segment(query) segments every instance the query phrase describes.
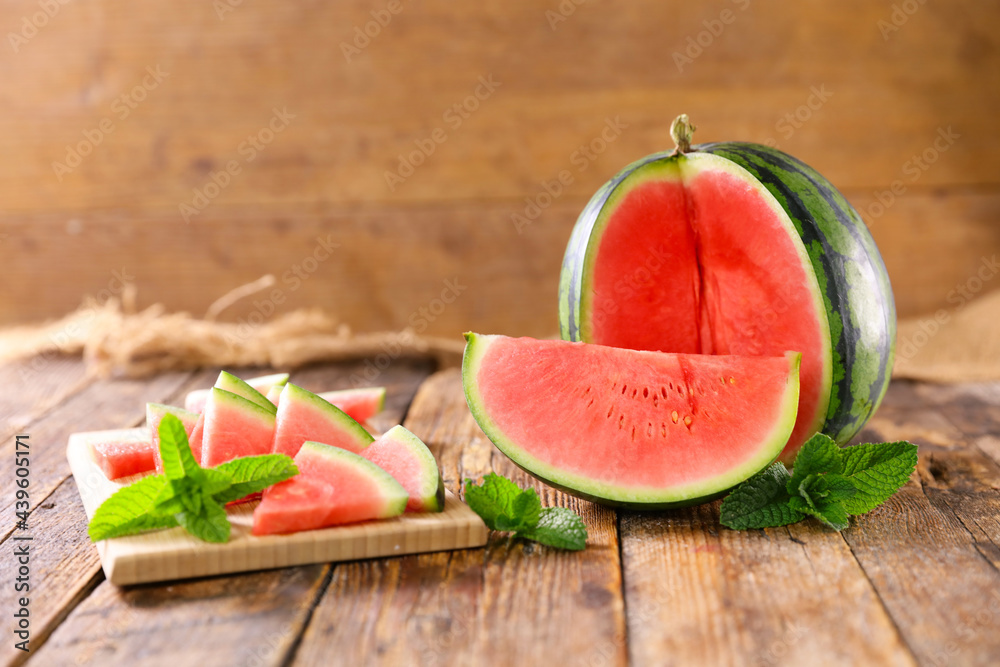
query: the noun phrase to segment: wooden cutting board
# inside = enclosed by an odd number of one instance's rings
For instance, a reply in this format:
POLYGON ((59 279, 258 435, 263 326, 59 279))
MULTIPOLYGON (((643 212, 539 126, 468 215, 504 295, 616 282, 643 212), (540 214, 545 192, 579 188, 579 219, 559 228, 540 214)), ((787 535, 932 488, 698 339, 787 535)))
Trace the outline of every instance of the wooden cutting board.
MULTIPOLYGON (((302 532, 290 535, 251 536, 252 513, 257 503, 245 503, 228 510, 232 528, 230 542, 223 544, 206 543, 177 528, 102 541, 96 544, 107 580, 115 584, 123 585, 189 578, 323 562, 342 561, 476 547, 486 545, 488 531, 481 518, 448 491, 444 511, 439 513, 408 513, 396 518, 302 532)), ((107 479, 92 458, 89 447, 83 438, 94 433, 73 433, 69 439, 66 453, 89 519, 107 497, 138 477, 112 481, 107 479)), ((107 431, 110 439, 130 431, 107 431)))

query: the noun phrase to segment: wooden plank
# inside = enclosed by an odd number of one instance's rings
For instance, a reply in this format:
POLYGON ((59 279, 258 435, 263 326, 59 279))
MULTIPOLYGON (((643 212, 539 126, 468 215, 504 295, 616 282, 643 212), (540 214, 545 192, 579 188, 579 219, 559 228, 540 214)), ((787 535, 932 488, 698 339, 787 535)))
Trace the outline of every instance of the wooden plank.
MULTIPOLYGON (((231 159, 242 169, 219 193, 214 203, 253 202, 280 207, 301 201, 433 201, 503 196, 519 199, 565 167, 573 150, 598 134, 605 118, 620 115, 631 127, 609 150, 618 166, 666 144, 669 117, 686 110, 703 128, 702 140, 773 138, 845 186, 886 186, 912 157, 931 147, 940 127, 954 126, 962 138, 920 178, 931 186, 996 182, 1000 155, 996 116, 997 36, 981 27, 997 24, 997 7, 972 0, 922 6, 900 26, 892 26, 892 6, 855 0, 834 5, 763 0, 670 6, 650 0, 628 6, 595 3, 552 25, 548 9, 528 0, 472 6, 457 12, 446 0, 407 5, 358 53, 348 58, 343 51, 371 19, 372 4, 358 1, 319 6, 280 2, 236 7, 221 17, 213 5, 154 3, 142 14, 115 0, 105 0, 92 7, 68 5, 17 50, 17 65, 5 76, 0 119, 7 155, 0 167, 6 209, 20 213, 43 208, 65 212, 139 204, 175 210, 231 159), (439 127, 447 137, 395 193, 387 187, 384 173, 439 127), (259 151, 240 150, 241 143, 267 126, 276 106, 296 116, 259 151), (501 83, 487 100, 472 99, 467 119, 445 112, 475 93, 480 78, 492 75, 501 83), (52 166, 82 142, 81 159, 69 173, 57 174, 52 166), (69 49, 79 56, 56 73, 48 65, 69 49), (678 64, 676 54, 687 53, 692 62, 678 64), (112 130, 98 131, 105 118, 112 130), (159 66, 166 75, 147 75, 159 66)), ((16 30, 38 7, 29 0, 3 4, 0 21, 16 30)), ((605 179, 589 172, 572 187, 578 197, 590 193, 605 179)))
POLYGON ((371 664, 377 655, 379 664, 542 664, 556 660, 582 664, 625 665, 624 621, 614 512, 535 484, 495 450, 472 419, 464 402, 459 374, 453 370, 436 374, 423 384, 405 424, 426 441, 440 460, 448 488, 455 491, 464 477, 479 477, 492 469, 515 478, 521 484, 533 483, 547 505, 565 505, 581 513, 591 534, 585 552, 566 553, 493 535, 486 549, 335 566, 330 587, 318 604, 295 655, 294 665, 324 665, 336 660, 348 664, 371 664))
POLYGON ((92 380, 87 377, 86 367, 81 358, 58 355, 39 355, 30 359, 21 360, 0 365, 0 386, 9 389, 0 395, 0 442, 6 442, 17 431, 23 429, 47 411, 81 390, 92 380))
MULTIPOLYGON (((71 664, 134 665, 138 659, 144 665, 174 667, 179 664, 235 664, 280 665, 299 637, 318 594, 327 587, 331 565, 312 565, 231 576, 207 578, 161 585, 154 584, 122 589, 103 580, 92 594, 75 607, 34 657, 39 664, 71 664)), ((430 372, 429 362, 399 359, 383 370, 379 381, 389 387, 386 417, 401 421, 410 399, 398 395, 430 372)), ((361 362, 351 364, 319 365, 294 372, 292 380, 313 391, 337 388, 367 367, 361 362)), ((207 372, 184 389, 210 386, 214 372, 207 372)), ((86 517, 78 504, 74 515, 82 524, 86 517)), ((91 548, 96 563, 96 550, 91 548)))
MULTIPOLYGON (((587 199, 563 195, 519 231, 510 216, 525 213, 523 198, 434 205, 346 207, 286 206, 279 211, 219 206, 208 209, 199 223, 179 227, 171 212, 131 209, 127 217, 97 213, 77 213, 71 235, 64 215, 0 216, 0 231, 16 251, 5 257, 5 273, 12 282, 30 280, 46 298, 26 300, 13 290, 0 292, 0 324, 60 316, 79 306, 82 295, 121 294, 113 271, 136 282, 140 307, 161 301, 170 309, 202 314, 219 295, 269 272, 277 277, 277 295, 267 292, 246 299, 224 313, 224 320, 245 321, 305 307, 324 307, 358 330, 397 330, 411 325, 418 332, 452 337, 465 330, 543 337, 558 333, 556 306, 560 266, 570 231, 587 199), (336 244, 327 260, 310 265, 321 240, 336 244), (37 265, 52 262, 62 267, 61 273, 38 275, 37 265)), ((888 266, 900 316, 920 315, 937 308, 954 308, 947 296, 978 270, 985 255, 1000 247, 1000 188, 946 193, 916 189, 903 195, 878 218, 868 211, 876 201, 873 189, 845 193, 868 220, 888 266)), ((609 178, 623 164, 604 158, 589 169, 609 178)), ((1000 286, 987 282, 983 292, 1000 286)))
POLYGON ((653 514, 623 513, 621 521, 622 553, 628 618, 629 656, 634 665, 837 664, 913 665, 912 657, 843 539, 834 532, 810 523, 759 531, 733 531, 718 525, 718 502, 693 508, 653 514))
POLYGON ((886 504, 857 519, 844 536, 903 637, 921 663, 934 664, 992 665, 1000 650, 1000 573, 997 568, 1000 531, 996 519, 1000 506, 1000 468, 960 434, 954 438, 955 424, 941 417, 939 386, 896 382, 890 386, 890 410, 880 410, 861 435, 862 442, 906 438, 921 446, 920 463, 913 479, 886 504), (937 412, 946 432, 929 437, 924 413, 937 412), (908 402, 895 394, 923 396, 925 400, 908 402), (924 419, 913 428, 909 422, 924 419))
MULTIPOLYGON (((36 650, 65 615, 98 582, 99 568, 96 552, 86 536, 86 522, 74 484, 70 478, 63 444, 70 433, 79 428, 105 428, 111 426, 136 426, 145 418, 145 401, 168 401, 186 388, 185 382, 191 379, 191 373, 174 373, 143 381, 103 381, 93 383, 23 429, 29 435, 30 483, 29 489, 31 510, 27 531, 14 530, 14 505, 3 506, 4 531, 0 540, 5 548, 14 548, 15 538, 30 534, 33 551, 31 577, 32 652, 36 650)), ((0 649, 0 664, 17 664, 30 656, 13 649, 13 642, 6 642, 0 649)), ((4 443, 4 456, 0 464, 0 473, 7 479, 14 479, 13 443, 4 443)), ((17 593, 11 585, 0 592, 0 604, 6 609, 13 609, 17 593)))
MULTIPOLYGON (((255 536, 251 534, 253 511, 259 503, 245 503, 228 509, 232 532, 227 543, 210 545, 179 528, 108 540, 97 544, 107 581, 119 586, 184 579, 317 563, 476 547, 485 545, 487 531, 481 519, 464 504, 448 493, 443 513, 409 514, 380 521, 286 535, 255 536)), ((91 455, 90 440, 103 432, 73 433, 66 451, 88 518, 92 516, 103 501, 138 477, 131 477, 113 482, 104 477, 91 455)))

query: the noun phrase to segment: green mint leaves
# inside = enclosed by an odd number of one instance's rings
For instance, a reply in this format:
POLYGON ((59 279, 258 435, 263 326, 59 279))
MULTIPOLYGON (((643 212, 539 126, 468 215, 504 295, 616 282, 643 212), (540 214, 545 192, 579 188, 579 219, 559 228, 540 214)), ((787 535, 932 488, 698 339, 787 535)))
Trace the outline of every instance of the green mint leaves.
POLYGON ((512 481, 493 472, 483 478, 483 485, 475 485, 471 479, 466 480, 465 499, 470 508, 480 516, 491 530, 513 532, 516 536, 560 549, 581 550, 586 547, 587 529, 581 518, 570 509, 558 507, 542 508, 540 499, 533 489, 521 489, 512 481))
POLYGON ((212 468, 201 468, 193 457, 183 425, 175 415, 166 414, 159 425, 159 447, 165 473, 145 477, 120 489, 99 506, 89 524, 88 531, 92 541, 96 541, 179 525, 203 541, 219 543, 228 541, 231 528, 225 509, 225 504, 262 490, 299 473, 291 458, 281 454, 241 457, 212 468))
POLYGON ((917 447, 908 442, 872 443, 842 449, 827 435, 817 434, 804 444, 798 454, 791 475, 782 463, 775 463, 736 487, 722 503, 720 520, 723 525, 740 530, 789 525, 810 516, 839 531, 849 527, 849 516, 866 513, 884 502, 906 483, 917 464, 917 447))

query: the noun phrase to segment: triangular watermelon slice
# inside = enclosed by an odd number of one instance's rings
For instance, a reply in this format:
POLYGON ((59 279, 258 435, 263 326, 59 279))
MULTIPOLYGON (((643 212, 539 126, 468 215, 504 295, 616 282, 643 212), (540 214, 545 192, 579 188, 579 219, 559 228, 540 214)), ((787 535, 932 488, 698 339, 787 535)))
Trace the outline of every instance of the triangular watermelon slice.
MULTIPOLYGON (((276 386, 278 393, 289 378, 289 373, 278 373, 246 379, 245 384, 263 396, 267 395, 276 386)), ((188 393, 185 399, 184 409, 194 412, 202 412, 211 389, 198 389, 188 393)), ((249 396, 233 388, 239 384, 228 380, 223 382, 221 374, 215 386, 237 394, 251 400, 249 396)))
POLYGON ((230 392, 217 388, 213 388, 205 405, 201 464, 205 467, 212 467, 238 457, 265 454, 269 453, 275 429, 275 416, 260 406, 230 392))
POLYGON ((364 458, 346 450, 315 442, 305 442, 294 459, 300 474, 265 490, 263 499, 254 512, 252 533, 256 535, 288 533, 368 520, 397 516, 405 511, 408 497, 404 488, 388 473, 364 458))
POLYGON ((77 434, 73 437, 85 439, 91 451, 91 456, 109 480, 114 480, 150 471, 155 465, 150 429, 146 428, 124 429, 77 434))
POLYGON ((409 495, 406 511, 419 512, 435 512, 442 511, 444 507, 444 488, 437 461, 424 443, 416 435, 400 425, 392 428, 361 452, 362 456, 388 472, 402 485, 409 495))
POLYGON ((280 398, 272 452, 295 457, 303 443, 312 440, 358 453, 373 442, 373 437, 356 421, 341 410, 316 395, 289 382, 283 390, 280 398))
POLYGON ((317 394, 322 398, 343 411, 361 424, 379 413, 384 409, 386 393, 386 387, 366 387, 331 391, 317 394))
MULTIPOLYGON (((151 430, 151 445, 156 471, 162 474, 163 468, 159 450, 159 429, 160 423, 166 414, 172 414, 178 417, 191 441, 191 434, 200 418, 199 414, 178 407, 154 403, 147 403, 147 425, 151 430)), ((200 463, 201 455, 200 443, 196 448, 192 442, 192 453, 196 461, 200 463)))

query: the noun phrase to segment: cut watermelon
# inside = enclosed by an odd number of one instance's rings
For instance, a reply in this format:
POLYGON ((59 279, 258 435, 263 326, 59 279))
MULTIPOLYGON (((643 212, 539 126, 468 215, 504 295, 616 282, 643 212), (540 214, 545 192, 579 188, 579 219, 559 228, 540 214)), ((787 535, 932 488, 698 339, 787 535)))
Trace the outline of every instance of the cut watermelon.
POLYGON ((159 450, 159 429, 160 423, 166 414, 172 414, 178 417, 184 427, 185 431, 189 438, 189 442, 192 447, 192 453, 196 461, 200 463, 201 451, 200 443, 196 447, 192 441, 191 434, 200 419, 200 415, 178 407, 154 403, 147 403, 147 425, 151 431, 152 450, 154 458, 156 472, 163 472, 162 461, 159 450))
POLYGON ((310 440, 320 442, 354 452, 359 452, 373 442, 373 437, 356 421, 341 410, 316 395, 289 382, 283 390, 280 398, 272 452, 295 457, 303 443, 310 440))
POLYGON ((385 407, 386 387, 368 387, 325 392, 318 395, 350 416, 358 422, 364 422, 381 412, 385 407))
POLYGON ((668 507, 703 502, 720 494, 764 468, 776 458, 793 430, 798 402, 799 353, 776 357, 748 357, 670 354, 577 343, 469 334, 463 365, 463 380, 469 408, 486 435, 514 462, 543 481, 596 502, 640 508, 668 507))
POLYGON ((305 442, 294 459, 300 474, 265 490, 263 499, 254 512, 252 532, 256 535, 290 533, 361 521, 386 518, 402 514, 406 508, 408 496, 403 487, 388 473, 364 458, 346 450, 314 442, 305 442))
MULTIPOLYGON (((279 392, 289 378, 289 373, 278 373, 247 379, 244 383, 262 395, 267 396, 271 389, 277 387, 279 392)), ((185 409, 194 412, 202 412, 211 389, 200 389, 189 392, 185 399, 185 409)), ((232 388, 238 383, 227 382, 228 386, 224 386, 220 383, 221 375, 215 386, 253 400, 232 388)))
POLYGON ((400 425, 392 428, 361 452, 362 456, 388 472, 402 485, 409 495, 406 511, 421 512, 433 512, 442 511, 444 507, 444 488, 437 461, 424 443, 416 435, 400 425))
POLYGON ((260 406, 230 392, 217 388, 213 388, 205 405, 201 464, 206 467, 212 467, 238 457, 265 454, 269 453, 275 430, 275 416, 260 406))
POLYGON ((76 435, 86 441, 94 460, 109 480, 114 480, 151 471, 155 465, 150 429, 146 428, 135 428, 94 432, 76 435))

